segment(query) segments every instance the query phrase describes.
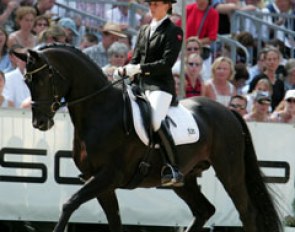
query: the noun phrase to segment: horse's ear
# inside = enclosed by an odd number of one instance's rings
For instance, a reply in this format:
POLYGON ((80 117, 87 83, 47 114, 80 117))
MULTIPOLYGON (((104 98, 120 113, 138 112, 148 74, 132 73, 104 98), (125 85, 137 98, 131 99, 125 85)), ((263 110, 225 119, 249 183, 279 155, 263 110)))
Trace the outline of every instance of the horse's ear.
POLYGON ((29 58, 35 61, 39 60, 41 58, 39 53, 37 51, 29 49, 28 51, 29 55, 29 58))
POLYGON ((27 60, 28 56, 27 53, 22 53, 14 51, 11 52, 17 57, 25 62, 27 62, 27 60))

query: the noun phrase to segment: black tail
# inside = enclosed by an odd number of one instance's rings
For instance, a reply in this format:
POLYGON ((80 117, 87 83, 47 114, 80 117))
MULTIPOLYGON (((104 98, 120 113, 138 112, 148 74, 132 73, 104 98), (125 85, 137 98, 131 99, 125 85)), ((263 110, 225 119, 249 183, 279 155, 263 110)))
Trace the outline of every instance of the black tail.
POLYGON ((250 199, 257 213, 257 219, 256 219, 259 232, 278 232, 282 231, 282 227, 280 219, 271 196, 263 180, 263 175, 259 169, 258 162, 251 135, 247 125, 244 120, 238 113, 234 112, 235 116, 237 117, 241 124, 245 135, 245 155, 246 185, 250 199))

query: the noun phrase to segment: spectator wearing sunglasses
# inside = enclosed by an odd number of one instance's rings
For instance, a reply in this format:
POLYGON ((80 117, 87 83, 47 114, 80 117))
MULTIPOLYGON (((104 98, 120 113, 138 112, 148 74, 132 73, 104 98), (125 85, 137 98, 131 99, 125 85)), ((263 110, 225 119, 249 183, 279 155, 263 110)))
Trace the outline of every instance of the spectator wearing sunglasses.
POLYGON ((255 98, 252 111, 245 115, 244 114, 244 118, 246 121, 265 122, 271 122, 270 115, 271 98, 270 96, 260 92, 257 92, 257 94, 255 98))
POLYGON ((231 97, 228 108, 231 110, 235 110, 236 111, 242 116, 245 116, 243 115, 247 114, 247 98, 242 95, 235 95, 231 97))
POLYGON ((289 123, 294 124, 295 122, 295 90, 288 90, 285 95, 284 100, 280 105, 282 105, 282 109, 277 109, 272 113, 271 117, 271 121, 276 122, 285 123, 289 123))
POLYGON ((188 97, 200 96, 203 95, 204 90, 204 86, 203 81, 201 77, 201 73, 203 61, 200 55, 196 53, 193 53, 188 56, 186 63, 185 70, 185 96, 188 97))

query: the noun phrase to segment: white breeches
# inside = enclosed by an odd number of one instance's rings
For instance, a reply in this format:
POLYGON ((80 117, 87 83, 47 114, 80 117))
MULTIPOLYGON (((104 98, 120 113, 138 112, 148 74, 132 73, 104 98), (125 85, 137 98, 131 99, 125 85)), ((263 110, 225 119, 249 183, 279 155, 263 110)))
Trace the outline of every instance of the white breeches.
POLYGON ((165 118, 168 112, 172 99, 172 95, 166 92, 157 90, 158 91, 152 91, 147 90, 145 93, 150 103, 152 110, 152 123, 154 131, 157 131, 160 127, 162 122, 165 118))

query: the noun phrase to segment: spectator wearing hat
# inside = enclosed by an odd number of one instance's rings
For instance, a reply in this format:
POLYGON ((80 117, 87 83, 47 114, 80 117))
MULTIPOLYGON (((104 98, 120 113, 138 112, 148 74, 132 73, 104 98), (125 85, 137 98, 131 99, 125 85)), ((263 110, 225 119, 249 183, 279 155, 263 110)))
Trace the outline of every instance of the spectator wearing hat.
POLYGON ((270 96, 260 92, 257 92, 257 94, 254 100, 253 107, 251 111, 247 114, 243 117, 246 121, 265 122, 270 122, 270 110, 271 100, 270 96))
POLYGON ((66 43, 68 43, 74 46, 76 46, 74 39, 74 37, 79 36, 75 22, 72 19, 68 18, 63 18, 59 20, 57 25, 63 28, 65 32, 66 36, 66 43))
POLYGON ((102 33, 102 40, 96 45, 87 48, 82 51, 89 56, 98 66, 102 67, 108 64, 108 57, 107 52, 110 46, 115 42, 121 37, 128 37, 122 31, 122 30, 118 24, 111 23, 107 23, 103 26, 102 33))
POLYGON ((294 124, 295 122, 295 91, 294 89, 292 90, 288 90, 285 95, 284 100, 285 101, 282 101, 280 105, 282 105, 282 109, 277 109, 272 113, 271 117, 271 121, 276 122, 286 123, 290 123, 294 124))
POLYGON ((172 67, 177 59, 180 51, 183 39, 183 33, 182 29, 174 24, 170 19, 168 14, 172 11, 172 4, 177 0, 144 0, 149 3, 149 8, 152 18, 152 22, 148 25, 141 26, 131 62, 118 71, 129 76, 131 80, 137 75, 135 82, 143 89, 151 105, 152 117, 152 125, 153 129, 163 144, 163 148, 166 154, 167 160, 163 167, 161 175, 162 179, 161 181, 163 186, 172 186, 177 187, 183 185, 183 175, 177 166, 177 151, 170 131, 164 120, 167 114, 170 105, 174 103, 176 98, 175 81, 172 72, 172 67))

